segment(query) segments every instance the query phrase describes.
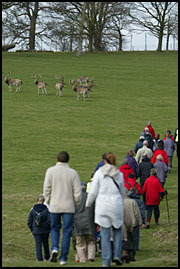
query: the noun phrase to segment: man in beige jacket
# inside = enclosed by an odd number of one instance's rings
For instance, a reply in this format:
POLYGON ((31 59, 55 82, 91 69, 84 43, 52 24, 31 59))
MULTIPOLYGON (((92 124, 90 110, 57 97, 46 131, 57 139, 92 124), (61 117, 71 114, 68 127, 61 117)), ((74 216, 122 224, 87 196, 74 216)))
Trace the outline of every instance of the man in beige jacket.
POLYGON ((153 153, 151 149, 149 148, 148 147, 148 142, 149 141, 145 140, 143 142, 143 147, 139 149, 138 149, 137 153, 135 157, 135 159, 138 164, 139 165, 142 161, 144 155, 148 155, 147 156, 151 161, 153 154, 153 153))
POLYGON ((80 179, 78 174, 75 169, 70 168, 68 163, 69 159, 69 155, 66 151, 61 151, 57 157, 57 161, 56 165, 51 167, 47 169, 45 177, 43 189, 45 201, 49 208, 51 224, 51 240, 52 244, 50 262, 57 262, 57 257, 59 249, 59 245, 61 222, 61 217, 63 221, 62 241, 61 246, 60 265, 63 265, 67 263, 67 258, 69 251, 71 234, 74 223, 74 219, 75 207, 80 203, 81 199, 81 190, 80 179))

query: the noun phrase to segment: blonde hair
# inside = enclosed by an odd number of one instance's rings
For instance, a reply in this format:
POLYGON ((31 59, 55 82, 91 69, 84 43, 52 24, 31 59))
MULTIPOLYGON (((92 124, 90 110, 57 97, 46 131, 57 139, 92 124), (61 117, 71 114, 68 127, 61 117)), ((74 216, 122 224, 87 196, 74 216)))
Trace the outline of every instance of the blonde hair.
POLYGON ((108 152, 107 154, 106 152, 105 159, 108 163, 116 166, 116 157, 114 153, 110 152, 108 152))
POLYGON ((37 198, 37 202, 39 202, 43 204, 45 200, 44 196, 42 195, 44 194, 40 194, 37 198))

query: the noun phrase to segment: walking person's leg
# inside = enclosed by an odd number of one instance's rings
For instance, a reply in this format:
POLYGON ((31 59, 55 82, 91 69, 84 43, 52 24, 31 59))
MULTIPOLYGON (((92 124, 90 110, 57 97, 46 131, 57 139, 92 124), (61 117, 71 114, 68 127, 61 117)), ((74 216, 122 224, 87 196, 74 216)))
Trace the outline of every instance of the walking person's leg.
POLYGON ((53 262, 57 262, 57 257, 59 249, 60 230, 61 226, 61 218, 60 213, 50 213, 51 229, 51 254, 50 261, 53 262))
POLYGON ((67 260, 68 255, 70 246, 70 242, 72 231, 74 224, 74 213, 62 213, 63 223, 62 237, 61 250, 60 262, 61 264, 65 264, 67 260))
POLYGON ((150 227, 150 223, 152 215, 153 207, 152 205, 147 205, 147 221, 146 228, 149 228, 150 227))
POLYGON ((122 230, 121 228, 123 227, 121 227, 118 229, 113 228, 113 261, 116 262, 117 265, 121 265, 122 263, 121 259, 122 255, 122 230))
POLYGON ((44 257, 46 261, 49 260, 50 256, 49 247, 49 234, 48 233, 46 234, 42 234, 42 239, 44 250, 44 257))
POLYGON ((36 255, 37 261, 43 261, 42 250, 42 244, 41 235, 37 234, 38 235, 34 235, 35 242, 36 246, 36 255))
POLYGON ((160 214, 159 205, 155 205, 154 208, 154 216, 156 225, 159 225, 159 220, 160 214))
POLYGON ((102 263, 103 267, 106 266, 110 266, 111 261, 112 257, 112 250, 110 238, 110 228, 105 228, 101 226, 100 228, 101 230, 101 242, 102 258, 102 263))
POLYGON ((86 243, 85 236, 83 235, 78 235, 80 236, 76 236, 76 246, 77 254, 79 258, 80 262, 85 262, 87 261, 86 252, 87 248, 86 250, 86 243))

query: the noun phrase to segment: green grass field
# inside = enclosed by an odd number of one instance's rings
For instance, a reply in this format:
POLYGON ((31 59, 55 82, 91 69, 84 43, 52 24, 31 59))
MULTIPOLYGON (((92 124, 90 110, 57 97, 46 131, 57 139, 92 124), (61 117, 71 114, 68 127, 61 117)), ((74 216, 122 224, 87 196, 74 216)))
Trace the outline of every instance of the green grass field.
MULTIPOLYGON (((34 205, 37 195, 42 193, 45 172, 47 168, 55 164, 57 153, 62 150, 68 151, 70 155, 70 166, 77 170, 82 180, 87 182, 96 165, 101 159, 102 152, 112 151, 116 154, 119 167, 129 148, 134 148, 148 120, 152 121, 153 128, 163 136, 168 128, 174 133, 178 125, 178 52, 145 52, 101 53, 85 54, 79 57, 74 53, 24 53, 2 53, 2 69, 5 74, 11 72, 13 78, 20 78, 23 82, 20 93, 13 91, 9 93, 7 85, 2 80, 2 267, 56 267, 60 264, 43 263, 36 263, 34 239, 27 227, 27 220, 30 209, 34 205), (76 94, 72 89, 68 81, 84 75, 95 76, 94 82, 96 86, 92 89, 91 97, 85 102, 77 100, 76 94), (43 81, 47 82, 47 96, 38 96, 37 87, 33 84, 32 73, 40 73, 43 81), (56 84, 55 74, 63 74, 65 78, 65 85, 62 98, 56 96, 55 84, 56 84)), ((171 226, 168 221, 165 198, 160 204, 161 215, 159 227, 155 227, 153 217, 151 229, 141 231, 140 250, 136 255, 136 262, 132 263, 123 267, 176 267, 178 263, 178 160, 174 154, 172 173, 168 175, 166 186, 168 193, 171 226)), ((97 257, 94 263, 78 264, 74 262, 74 251, 71 249, 67 266, 97 267, 101 266, 101 257, 97 257)))

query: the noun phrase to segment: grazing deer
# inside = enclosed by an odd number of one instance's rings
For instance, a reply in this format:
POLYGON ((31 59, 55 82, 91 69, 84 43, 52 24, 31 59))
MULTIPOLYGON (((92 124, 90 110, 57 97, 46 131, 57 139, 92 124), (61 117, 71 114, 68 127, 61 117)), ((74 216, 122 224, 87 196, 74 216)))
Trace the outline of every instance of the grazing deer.
POLYGON ((94 77, 91 78, 87 76, 80 76, 78 79, 80 83, 80 85, 81 87, 83 82, 86 84, 84 85, 88 85, 88 82, 94 83, 93 82, 94 77))
POLYGON ((16 86, 16 92, 20 92, 20 85, 24 83, 20 80, 18 79, 12 79, 8 77, 12 74, 11 73, 10 71, 7 76, 4 77, 4 80, 6 84, 7 82, 10 93, 12 90, 12 86, 16 86))
POLYGON ((63 73, 60 78, 60 75, 59 78, 56 74, 55 77, 56 78, 61 81, 58 83, 56 83, 55 87, 57 91, 56 97, 57 96, 62 96, 60 97, 64 96, 62 94, 62 90, 65 84, 64 81, 64 77, 63 73))
POLYGON ((47 94, 46 86, 48 84, 44 82, 39 82, 39 78, 41 78, 41 76, 39 73, 36 77, 33 73, 32 77, 34 78, 34 82, 38 87, 38 94, 40 94, 40 91, 43 96, 45 92, 46 96, 47 94))

